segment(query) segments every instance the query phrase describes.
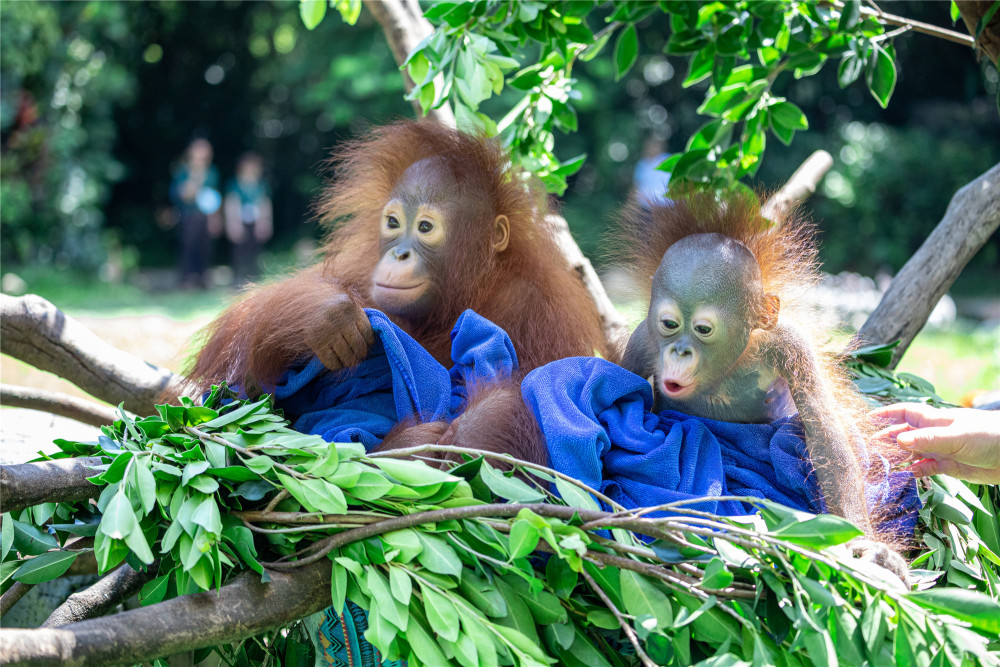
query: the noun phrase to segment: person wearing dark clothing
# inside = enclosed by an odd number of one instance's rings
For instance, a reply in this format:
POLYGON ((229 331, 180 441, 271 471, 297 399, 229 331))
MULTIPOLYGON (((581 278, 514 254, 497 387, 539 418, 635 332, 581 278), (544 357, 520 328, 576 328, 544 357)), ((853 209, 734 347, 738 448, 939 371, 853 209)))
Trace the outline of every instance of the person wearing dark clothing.
POLYGON ((188 147, 183 160, 174 172, 170 193, 178 223, 181 243, 180 254, 180 281, 182 287, 206 287, 206 272, 211 260, 212 240, 220 231, 217 213, 221 203, 218 172, 212 164, 212 146, 206 139, 196 139, 188 147))
POLYGON ((266 184, 262 180, 262 159, 254 153, 246 153, 239 159, 236 177, 229 182, 226 192, 225 205, 226 233, 233 246, 233 266, 236 284, 242 284, 254 278, 258 271, 258 260, 261 246, 272 236, 272 207, 266 184))

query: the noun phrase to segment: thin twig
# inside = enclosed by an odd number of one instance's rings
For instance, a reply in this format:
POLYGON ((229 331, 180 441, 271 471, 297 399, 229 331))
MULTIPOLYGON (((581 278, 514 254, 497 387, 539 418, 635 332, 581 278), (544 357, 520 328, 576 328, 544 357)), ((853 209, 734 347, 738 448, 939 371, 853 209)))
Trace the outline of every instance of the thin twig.
POLYGON ((276 508, 279 503, 285 499, 290 497, 290 495, 286 489, 282 488, 269 502, 266 506, 264 510, 266 512, 272 512, 276 508))
MULTIPOLYGON (((194 427, 185 426, 185 431, 200 438, 209 440, 225 446, 246 456, 257 458, 259 455, 249 451, 245 448, 234 444, 221 437, 204 432, 194 427)), ((273 467, 283 471, 290 475, 299 479, 309 479, 307 476, 283 464, 271 459, 273 467)))
MULTIPOLYGON (((888 24, 902 26, 909 26, 912 30, 974 48, 975 42, 972 36, 900 16, 887 13, 876 8, 860 7, 860 13, 865 16, 874 17, 888 24)), ((842 10, 845 3, 835 0, 831 4, 835 7, 842 10)))
POLYGON ((484 450, 446 445, 432 445, 428 444, 368 454, 367 458, 387 457, 406 457, 420 452, 429 451, 473 454, 497 459, 516 466, 541 471, 573 484, 584 490, 613 508, 620 511, 627 511, 622 505, 582 482, 572 477, 545 466, 521 460, 509 455, 484 450))
POLYGON ((636 653, 643 665, 647 667, 657 667, 643 649, 634 630, 624 617, 613 602, 601 588, 589 573, 583 568, 580 573, 584 579, 602 601, 614 615, 626 636, 635 649, 636 653))

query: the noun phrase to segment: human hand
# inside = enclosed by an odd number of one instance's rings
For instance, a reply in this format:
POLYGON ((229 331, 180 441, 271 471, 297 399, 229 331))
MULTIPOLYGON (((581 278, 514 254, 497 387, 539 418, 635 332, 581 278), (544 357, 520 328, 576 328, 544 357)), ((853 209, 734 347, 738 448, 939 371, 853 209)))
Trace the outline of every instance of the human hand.
POLYGON ((916 403, 901 403, 877 409, 869 413, 869 418, 885 426, 874 437, 893 440, 902 451, 909 452, 915 463, 908 469, 918 476, 944 474, 975 483, 1000 484, 1000 416, 997 412, 964 408, 943 409, 916 403))

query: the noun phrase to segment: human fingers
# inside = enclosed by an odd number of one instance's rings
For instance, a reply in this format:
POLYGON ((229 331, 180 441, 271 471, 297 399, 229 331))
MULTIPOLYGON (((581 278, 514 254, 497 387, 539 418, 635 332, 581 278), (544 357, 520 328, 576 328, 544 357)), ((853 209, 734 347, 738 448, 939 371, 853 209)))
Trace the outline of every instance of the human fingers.
POLYGON ((949 425, 954 420, 954 416, 947 411, 922 403, 898 403, 876 409, 868 413, 868 419, 873 423, 879 423, 898 424, 905 423, 916 428, 920 428, 949 425))
POLYGON ((931 459, 920 460, 908 468, 915 476, 927 476, 939 474, 943 474, 973 483, 990 484, 1000 484, 1000 468, 983 468, 959 463, 951 459, 931 459))
POLYGON ((967 456, 976 452, 967 451, 970 442, 968 434, 950 426, 931 427, 910 429, 896 435, 896 442, 902 448, 911 451, 948 457, 967 463, 976 463, 967 456))
POLYGON ((903 423, 901 424, 894 424, 886 427, 878 431, 872 435, 872 440, 890 443, 895 442, 900 434, 913 429, 909 424, 903 423))

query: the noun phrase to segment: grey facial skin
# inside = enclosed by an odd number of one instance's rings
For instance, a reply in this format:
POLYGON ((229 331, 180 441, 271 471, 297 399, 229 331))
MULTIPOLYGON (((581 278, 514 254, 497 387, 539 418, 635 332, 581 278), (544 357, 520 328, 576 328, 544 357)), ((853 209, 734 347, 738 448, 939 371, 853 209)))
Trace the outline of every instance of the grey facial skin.
POLYGON ((770 422, 795 410, 789 398, 788 387, 775 370, 761 359, 745 356, 752 330, 761 326, 760 315, 762 289, 759 267, 751 252, 739 242, 719 234, 698 234, 683 238, 668 249, 653 279, 650 307, 647 320, 632 334, 622 365, 645 377, 653 376, 657 410, 671 409, 706 418, 747 423, 770 422))

